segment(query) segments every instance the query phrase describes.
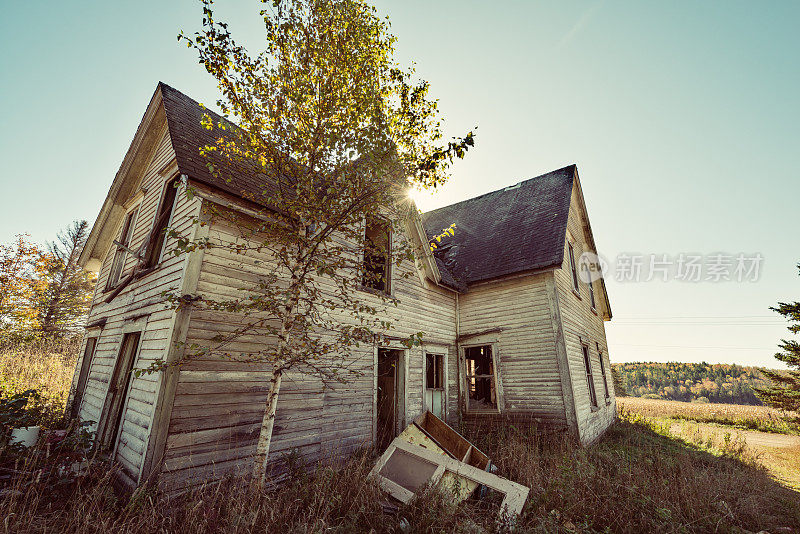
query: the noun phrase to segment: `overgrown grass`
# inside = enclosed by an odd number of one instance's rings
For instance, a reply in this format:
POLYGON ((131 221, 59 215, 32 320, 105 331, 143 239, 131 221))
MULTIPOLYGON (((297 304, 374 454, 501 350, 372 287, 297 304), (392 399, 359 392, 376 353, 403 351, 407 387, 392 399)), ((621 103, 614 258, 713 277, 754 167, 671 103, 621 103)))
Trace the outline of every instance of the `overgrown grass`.
POLYGON ((58 343, 16 344, 0 346, 0 399, 9 398, 32 388, 39 394, 34 406, 30 404, 29 409, 36 412, 39 424, 47 428, 62 426, 66 422, 63 417, 77 359, 79 339, 68 342, 58 343))
POLYGON ((626 410, 639 413, 652 418, 666 418, 678 420, 724 425, 739 429, 786 434, 800 435, 800 417, 796 414, 787 413, 765 406, 739 405, 704 403, 694 403, 657 399, 649 399, 634 397, 618 397, 617 402, 620 407, 626 410))
MULTIPOLYGON (((619 421, 596 446, 580 449, 561 436, 540 437, 531 429, 514 427, 476 432, 469 437, 491 457, 500 474, 531 487, 530 497, 516 527, 518 532, 550 532, 571 530, 590 532, 726 532, 800 528, 800 495, 777 484, 737 443, 711 453, 663 435, 644 418, 619 421)), ((339 467, 322 467, 314 471, 298 471, 276 491, 262 492, 232 480, 211 484, 182 496, 169 498, 144 488, 127 500, 118 500, 111 489, 111 474, 97 467, 89 476, 75 480, 71 487, 53 490, 45 478, 18 491, 6 491, 0 499, 0 517, 4 517, 3 532, 187 532, 221 531, 237 533, 272 532, 494 532, 502 529, 495 523, 495 510, 478 502, 466 502, 455 508, 444 494, 432 490, 391 514, 384 513, 384 495, 366 478, 375 456, 365 452, 339 467)))
MULTIPOLYGON (((790 529, 800 529, 800 495, 776 483, 737 439, 713 443, 689 443, 670 436, 668 427, 636 414, 619 421, 594 447, 580 448, 563 435, 541 435, 533 428, 511 425, 467 431, 467 437, 489 455, 501 475, 531 487, 529 499, 515 526, 517 532, 731 532, 790 529)), ((289 480, 273 491, 260 491, 239 480, 224 480, 178 496, 160 495, 151 488, 142 488, 129 498, 119 498, 112 489, 113 472, 97 463, 72 476, 69 463, 53 461, 54 455, 70 460, 68 453, 58 453, 52 444, 43 440, 13 465, 0 470, 0 532, 30 533, 49 532, 131 533, 144 532, 223 532, 242 533, 269 532, 497 532, 507 528, 497 523, 494 506, 482 501, 469 501, 453 507, 445 493, 431 489, 406 506, 385 507, 386 496, 366 477, 377 455, 366 450, 339 466, 322 466, 315 470, 294 469, 289 480)), ((35 357, 3 359, 0 377, 14 374, 4 366, 24 366, 27 362, 46 373, 49 368, 58 378, 53 381, 23 369, 24 375, 48 388, 60 382, 66 391, 72 370, 57 371, 50 355, 44 354, 35 357)), ((53 405, 66 396, 53 391, 53 405)))

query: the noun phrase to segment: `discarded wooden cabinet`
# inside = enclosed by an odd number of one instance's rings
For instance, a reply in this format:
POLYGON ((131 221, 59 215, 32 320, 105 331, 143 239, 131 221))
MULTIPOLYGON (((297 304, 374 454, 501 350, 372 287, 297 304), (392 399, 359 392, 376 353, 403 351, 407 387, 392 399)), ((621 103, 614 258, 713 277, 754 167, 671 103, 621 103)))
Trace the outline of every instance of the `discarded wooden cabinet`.
POLYGON ((487 456, 445 423, 428 411, 420 416, 393 441, 373 468, 370 475, 376 478, 382 489, 401 502, 408 503, 418 491, 427 485, 437 485, 446 491, 452 492, 455 503, 465 500, 481 485, 504 494, 499 513, 514 517, 520 513, 529 492, 529 488, 486 471, 492 465, 487 456))

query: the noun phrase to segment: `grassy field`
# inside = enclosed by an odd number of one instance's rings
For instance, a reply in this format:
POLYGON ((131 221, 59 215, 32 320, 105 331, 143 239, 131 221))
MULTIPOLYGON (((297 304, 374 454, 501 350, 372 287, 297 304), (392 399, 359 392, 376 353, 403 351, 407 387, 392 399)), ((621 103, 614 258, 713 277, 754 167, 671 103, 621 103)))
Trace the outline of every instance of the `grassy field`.
MULTIPOLYGON (((501 474, 531 488, 530 497, 516 525, 516 532, 652 532, 790 532, 800 530, 800 495, 777 482, 745 445, 735 440, 696 444, 672 435, 669 428, 643 415, 626 411, 622 419, 594 446, 580 449, 564 436, 537 434, 536 429, 509 425, 493 429, 477 429, 467 436, 489 455, 501 474)), ((377 452, 366 450, 342 466, 299 470, 278 491, 261 492, 236 481, 226 481, 172 498, 144 488, 125 500, 115 496, 110 484, 111 472, 102 465, 91 466, 83 477, 63 477, 63 470, 48 468, 57 452, 44 442, 36 448, 13 457, 13 451, 0 450, 0 532, 95 532, 99 533, 172 532, 399 532, 500 532, 508 529, 495 521, 494 509, 479 500, 454 507, 444 494, 431 490, 389 516, 382 506, 385 496, 366 478, 377 452)), ((13 358, 0 360, 24 367, 25 355, 18 353, 13 358)), ((39 355, 29 365, 43 365, 39 355)), ((34 381, 37 373, 28 373, 34 381)))
POLYGON ((740 429, 745 429, 776 433, 800 435, 800 423, 788 421, 782 412, 766 406, 760 406, 702 403, 690 403, 677 401, 654 399, 648 399, 637 397, 617 397, 619 410, 639 413, 648 417, 692 421, 700 423, 711 423, 729 426, 740 429))
POLYGON ((673 436, 705 450, 714 451, 736 448, 749 455, 772 474, 772 476, 788 487, 800 490, 800 429, 797 422, 787 422, 779 411, 763 406, 747 406, 716 404, 701 404, 653 399, 628 397, 617 399, 619 412, 627 418, 644 417, 663 434, 673 436))

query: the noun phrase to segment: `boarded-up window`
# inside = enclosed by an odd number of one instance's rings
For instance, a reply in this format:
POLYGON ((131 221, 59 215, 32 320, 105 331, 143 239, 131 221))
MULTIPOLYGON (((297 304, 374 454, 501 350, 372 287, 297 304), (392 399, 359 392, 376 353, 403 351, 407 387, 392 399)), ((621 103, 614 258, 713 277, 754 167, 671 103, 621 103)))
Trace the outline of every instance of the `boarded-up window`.
POLYGON ((363 286, 388 294, 390 290, 390 241, 391 235, 389 226, 387 222, 379 219, 367 219, 365 232, 363 280, 363 286))
POLYGON ((496 377, 491 344, 482 346, 470 347, 465 349, 465 373, 467 392, 467 410, 471 411, 490 410, 497 410, 496 377))
POLYGON ((147 251, 147 256, 146 267, 152 267, 156 265, 160 262, 166 238, 166 233, 176 201, 176 195, 179 182, 177 178, 167 181, 157 214, 147 251))
POLYGON ((606 371, 604 361, 604 357, 599 345, 599 343, 597 346, 600 365, 600 370, 601 370, 604 388, 605 397, 607 400, 610 396, 610 394, 607 379, 606 371))
POLYGON ((136 216, 138 208, 132 210, 126 214, 120 234, 118 238, 113 260, 111 266, 106 286, 106 291, 112 288, 119 282, 128 254, 126 247, 130 247, 131 238, 135 224, 136 216))
POLYGON ((591 406, 598 407, 591 363, 589 353, 589 349, 587 345, 582 345, 583 356, 585 365, 588 386, 591 406))
POLYGON ((568 242, 568 252, 571 272, 573 284, 573 288, 576 293, 579 293, 578 275, 575 262, 574 251, 572 244, 568 242))

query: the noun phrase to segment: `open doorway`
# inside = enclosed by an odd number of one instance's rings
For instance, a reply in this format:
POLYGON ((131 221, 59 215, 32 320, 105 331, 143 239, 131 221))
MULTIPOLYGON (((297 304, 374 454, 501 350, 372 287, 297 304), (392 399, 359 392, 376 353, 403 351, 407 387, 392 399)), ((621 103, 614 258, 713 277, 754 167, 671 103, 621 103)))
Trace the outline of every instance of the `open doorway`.
POLYGON ((404 393, 405 387, 404 354, 402 350, 379 348, 377 361, 376 430, 376 446, 381 450, 387 447, 397 434, 404 421, 404 393))

